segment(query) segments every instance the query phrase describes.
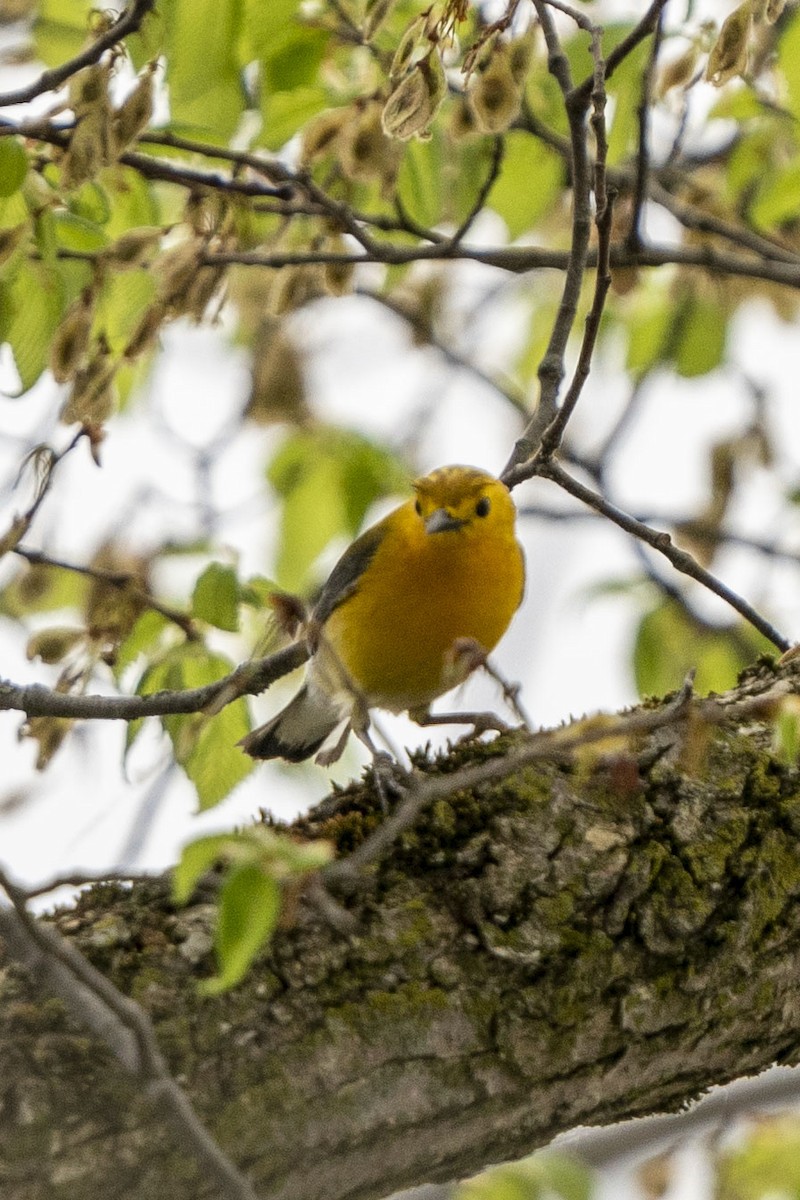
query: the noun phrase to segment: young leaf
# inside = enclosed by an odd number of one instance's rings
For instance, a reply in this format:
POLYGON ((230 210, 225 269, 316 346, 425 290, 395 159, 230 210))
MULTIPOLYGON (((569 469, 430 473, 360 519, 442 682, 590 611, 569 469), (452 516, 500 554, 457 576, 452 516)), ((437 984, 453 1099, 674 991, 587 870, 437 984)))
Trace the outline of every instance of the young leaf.
POLYGON ((505 221, 511 238, 515 239, 534 227, 556 201, 565 170, 560 156, 541 142, 522 132, 510 131, 505 138, 505 151, 500 174, 489 195, 489 204, 505 221))
POLYGON ((199 880, 218 861, 224 856, 224 852, 231 838, 230 834, 216 834, 200 838, 184 846, 180 858, 173 871, 173 898, 176 905, 183 905, 188 902, 199 880))
POLYGON ((234 131, 244 107, 241 67, 235 52, 240 29, 241 17, 239 0, 174 0, 165 12, 167 77, 172 121, 203 131, 216 140, 227 140, 234 131))
POLYGON ((219 563, 211 563, 203 572, 196 582, 192 598, 192 612, 195 617, 223 630, 234 632, 239 628, 238 608, 239 598, 239 587, 236 575, 232 568, 219 563))
POLYGON ((220 969, 218 975, 202 983, 200 989, 203 994, 212 996, 228 990, 240 982, 258 952, 267 941, 275 928, 280 910, 280 885, 255 864, 245 864, 232 869, 220 891, 219 914, 216 936, 216 950, 220 969))
POLYGON ((21 187, 27 173, 28 159, 21 142, 17 138, 5 137, 0 140, 0 197, 9 197, 21 187))

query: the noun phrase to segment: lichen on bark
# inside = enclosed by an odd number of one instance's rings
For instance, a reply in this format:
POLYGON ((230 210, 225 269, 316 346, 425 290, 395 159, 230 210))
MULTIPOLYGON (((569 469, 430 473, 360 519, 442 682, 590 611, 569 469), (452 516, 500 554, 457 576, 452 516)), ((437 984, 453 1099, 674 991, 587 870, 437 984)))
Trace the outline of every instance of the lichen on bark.
MULTIPOLYGON (((356 919, 348 937, 331 929, 314 905, 302 901, 242 986, 217 999, 200 999, 195 984, 209 970, 213 905, 205 892, 188 909, 173 910, 167 882, 95 888, 53 919, 61 932, 152 1016, 171 1069, 223 1146, 270 1200, 367 1200, 419 1182, 453 1178, 531 1150, 565 1128, 678 1107, 706 1087, 778 1061, 796 1061, 800 1036, 800 854, 800 772, 774 757, 769 724, 750 717, 688 735, 685 717, 614 752, 537 764, 436 800, 383 858, 364 871, 361 889, 338 897, 356 919)), ((0 1183, 9 1199, 213 1196, 213 1189, 150 1114, 146 1100, 100 1046, 8 960, 0 977, 0 1059, 5 1065, 0 1128, 0 1183)), ((370 779, 334 795, 295 826, 296 836, 332 838, 342 854, 357 846, 383 816, 370 779)), ((453 772, 465 763, 512 755, 520 739, 515 735, 416 765, 427 773, 453 772)), ((779 678, 763 663, 725 700, 753 696, 779 678)), ((791 664, 780 677, 796 686, 791 664)))

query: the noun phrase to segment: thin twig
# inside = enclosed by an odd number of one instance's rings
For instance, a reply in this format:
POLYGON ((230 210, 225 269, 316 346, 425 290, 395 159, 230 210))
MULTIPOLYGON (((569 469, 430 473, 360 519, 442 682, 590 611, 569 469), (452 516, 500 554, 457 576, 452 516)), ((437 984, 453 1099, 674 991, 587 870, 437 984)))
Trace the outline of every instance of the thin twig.
POLYGON ((509 383, 504 383, 483 371, 480 367, 457 354, 452 348, 435 336, 428 322, 413 309, 405 305, 393 296, 365 288, 355 288, 355 294, 367 297, 393 313, 405 321, 425 343, 438 351, 449 365, 458 370, 462 370, 499 395, 519 413, 526 417, 530 414, 530 407, 523 395, 509 383))
POLYGON ((641 245, 643 241, 641 227, 643 209, 648 190, 650 167, 649 121, 653 82, 662 40, 663 22, 663 7, 658 13, 653 34, 653 40, 646 68, 642 76, 637 114, 638 120, 638 148, 635 162, 636 168, 636 176, 633 197, 633 205, 628 232, 625 239, 627 244, 636 247, 641 245))
POLYGON ((569 387, 555 417, 542 434, 540 444, 536 453, 544 459, 552 456, 560 444, 569 421, 575 409, 590 371, 592 358, 596 344, 606 299, 611 282, 610 255, 613 209, 606 183, 606 164, 608 147, 605 120, 605 64, 602 54, 600 31, 594 27, 592 31, 592 49, 595 66, 595 86, 591 94, 592 108, 591 122, 595 137, 594 189, 596 205, 595 221, 598 233, 597 266, 593 302, 586 319, 584 333, 576 367, 569 387))
MULTIPOLYGON (((701 520, 658 512, 638 512, 631 515, 638 521, 649 526, 666 526, 690 538, 709 542, 715 545, 722 544, 738 547, 780 561, 800 566, 800 549, 794 551, 783 548, 772 542, 747 536, 736 531, 717 527, 701 520)), ((517 507, 517 516, 521 519, 539 519, 551 522, 575 522, 604 520, 603 514, 592 509, 550 508, 540 505, 524 504, 517 507)))
POLYGON ((558 38, 551 14, 544 0, 533 0, 547 46, 549 70, 556 79, 562 92, 569 125, 571 154, 570 159, 573 199, 572 234, 561 298, 547 348, 538 368, 540 391, 537 409, 522 434, 517 440, 504 473, 531 458, 537 449, 544 429, 556 418, 558 410, 558 393, 565 370, 565 356, 568 342, 575 320, 588 256, 591 222, 589 157, 586 142, 585 122, 591 91, 583 98, 574 90, 569 65, 558 38))
POLYGON ((571 476, 557 463, 551 460, 537 464, 536 474, 555 482, 566 491, 609 519, 619 527, 654 548, 666 557, 678 571, 697 581, 725 601, 778 648, 785 652, 793 644, 744 599, 704 568, 687 552, 677 547, 668 532, 656 530, 632 517, 571 476))
POLYGON ((108 51, 130 34, 138 31, 145 17, 154 7, 155 0, 134 0, 116 21, 81 53, 57 67, 46 71, 30 84, 10 92, 0 94, 0 107, 9 107, 26 103, 47 92, 54 91, 79 71, 95 63, 108 51))
POLYGON ((191 616, 157 600, 142 583, 136 575, 130 572, 110 570, 77 564, 54 558, 40 551, 18 545, 13 549, 13 553, 22 558, 30 564, 68 571, 108 584, 121 590, 128 590, 130 594, 143 601, 147 607, 163 616, 181 629, 189 640, 196 640, 200 636, 191 616))
MULTIPOLYGON (((610 78, 621 64, 644 39, 654 32, 657 23, 662 12, 665 8, 668 0, 653 0, 649 8, 637 26, 610 51, 606 63, 606 79, 610 78)), ((589 95, 593 87, 593 81, 592 76, 588 76, 575 90, 579 93, 589 95)))
POLYGON ((68 872, 54 876, 40 884, 22 889, 27 900, 46 895, 63 887, 71 887, 76 888, 116 883, 129 884, 154 881, 161 878, 153 873, 108 870, 98 874, 88 874, 80 872, 68 872))
POLYGON ((442 775, 427 776, 418 770, 411 771, 402 781, 403 799, 351 854, 330 864, 323 869, 322 876, 326 883, 353 885, 359 883, 364 868, 381 858, 398 837, 415 823, 422 812, 436 799, 508 776, 536 761, 568 761, 575 750, 609 738, 615 739, 651 731, 674 722, 686 713, 692 690, 687 686, 660 709, 640 710, 620 716, 608 724, 584 723, 571 730, 546 730, 526 736, 521 746, 512 748, 507 754, 442 775))
POLYGON ((257 1200, 256 1193, 199 1119, 186 1095, 171 1076, 159 1048, 152 1022, 141 1007, 122 993, 53 928, 35 920, 26 907, 26 893, 0 868, 0 884, 11 902, 14 911, 0 909, 0 927, 18 956, 44 981, 45 985, 68 1003, 74 1015, 104 1041, 127 1070, 140 1078, 144 1084, 144 1094, 169 1122, 183 1146, 193 1157, 199 1168, 214 1180, 220 1196, 226 1200, 257 1200))
POLYGON ((489 194, 500 173, 505 152, 505 140, 498 136, 494 139, 489 170, 474 200, 469 212, 453 235, 451 241, 453 245, 459 244, 472 226, 476 218, 482 212, 489 194))

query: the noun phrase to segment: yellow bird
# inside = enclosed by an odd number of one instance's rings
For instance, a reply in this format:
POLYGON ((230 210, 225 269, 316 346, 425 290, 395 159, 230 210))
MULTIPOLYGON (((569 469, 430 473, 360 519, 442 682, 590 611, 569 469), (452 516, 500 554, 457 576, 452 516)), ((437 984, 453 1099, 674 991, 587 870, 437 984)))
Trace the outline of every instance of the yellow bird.
POLYGON ((514 533, 515 507, 506 485, 486 472, 467 466, 446 466, 414 482, 414 496, 362 534, 344 553, 331 573, 314 608, 306 631, 313 651, 304 686, 283 710, 239 743, 254 758, 300 761, 316 753, 343 723, 343 734, 331 750, 323 750, 317 760, 328 764, 340 756, 351 728, 369 744, 368 711, 372 706, 423 718, 431 702, 463 681, 503 635, 522 599, 525 573, 523 553, 514 533))

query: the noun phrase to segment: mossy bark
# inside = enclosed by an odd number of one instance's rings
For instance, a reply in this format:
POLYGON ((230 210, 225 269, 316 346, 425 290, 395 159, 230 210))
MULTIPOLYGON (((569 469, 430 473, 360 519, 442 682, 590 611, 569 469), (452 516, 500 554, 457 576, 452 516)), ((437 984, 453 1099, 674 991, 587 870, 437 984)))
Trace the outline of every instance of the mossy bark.
MULTIPOLYGON (((215 1135, 267 1200, 368 1200, 420 1182, 451 1179, 532 1150, 565 1128, 676 1108, 708 1086, 800 1056, 800 772, 779 762, 770 750, 770 729, 749 719, 746 725, 689 730, 683 721, 606 758, 600 752, 571 765, 538 766, 435 803, 345 902, 358 922, 352 937, 339 935, 299 896, 290 922, 242 986, 219 999, 199 999, 194 984, 208 969, 213 906, 205 902, 175 912, 164 884, 96 888, 56 920, 61 932, 151 1014, 172 1070, 215 1135)), ((7 957, 0 978, 0 1190, 5 1200, 188 1199, 214 1195, 113 1058, 7 957)), ((367 785, 336 794, 296 828, 299 835, 332 837, 344 852, 381 818, 374 794, 367 785)), ((443 773, 472 758, 509 752, 515 737, 458 752, 424 769, 443 773)), ((775 683, 772 667, 761 666, 743 685, 750 694, 775 683)))

